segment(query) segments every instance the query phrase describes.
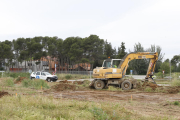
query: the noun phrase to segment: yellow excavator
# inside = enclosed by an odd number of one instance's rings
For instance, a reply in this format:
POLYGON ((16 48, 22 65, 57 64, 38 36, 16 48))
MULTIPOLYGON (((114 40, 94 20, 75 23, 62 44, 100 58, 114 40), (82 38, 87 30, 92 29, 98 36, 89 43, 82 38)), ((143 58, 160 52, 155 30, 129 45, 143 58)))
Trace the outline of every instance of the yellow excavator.
POLYGON ((109 84, 117 85, 123 89, 124 90, 129 90, 133 88, 136 88, 136 80, 134 79, 122 79, 125 77, 127 68, 128 68, 128 64, 131 60, 138 59, 150 59, 150 61, 146 76, 144 81, 154 82, 152 83, 156 84, 156 82, 152 78, 156 63, 158 59, 158 53, 156 52, 138 52, 136 53, 130 53, 124 56, 123 59, 113 59, 107 58, 109 59, 104 60, 102 67, 96 67, 93 71, 93 76, 94 80, 91 82, 90 86, 95 88, 96 89, 102 89, 108 87, 109 84))

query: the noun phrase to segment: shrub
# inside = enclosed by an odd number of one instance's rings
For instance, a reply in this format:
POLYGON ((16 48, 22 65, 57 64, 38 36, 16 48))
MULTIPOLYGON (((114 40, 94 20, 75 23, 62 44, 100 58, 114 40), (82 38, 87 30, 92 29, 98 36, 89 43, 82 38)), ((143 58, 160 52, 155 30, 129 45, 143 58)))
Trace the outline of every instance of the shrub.
POLYGON ((159 72, 156 74, 157 78, 163 78, 163 73, 161 72, 159 72))
POLYGON ((39 89, 40 89, 42 85, 43 88, 49 88, 49 86, 47 84, 44 80, 33 80, 27 79, 22 81, 22 86, 25 87, 29 87, 39 89))
POLYGON ((71 79, 73 77, 70 75, 66 75, 65 78, 67 79, 71 79))
POLYGON ((104 112, 106 111, 104 111, 100 108, 95 107, 89 111, 92 112, 93 115, 95 119, 100 120, 108 120, 109 118, 109 116, 104 112))
POLYGON ((177 101, 176 101, 172 104, 177 105, 179 105, 180 103, 177 101))

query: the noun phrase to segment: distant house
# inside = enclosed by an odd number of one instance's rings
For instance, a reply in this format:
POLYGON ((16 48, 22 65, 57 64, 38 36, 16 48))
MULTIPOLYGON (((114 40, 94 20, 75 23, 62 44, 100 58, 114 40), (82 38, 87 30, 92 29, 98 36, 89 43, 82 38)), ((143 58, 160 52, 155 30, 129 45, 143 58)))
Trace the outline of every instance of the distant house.
POLYGON ((73 70, 88 71, 90 71, 90 64, 88 63, 78 63, 80 64, 76 64, 72 66, 70 66, 70 69, 73 70))
POLYGON ((23 61, 22 63, 18 62, 15 62, 15 64, 9 68, 7 67, 9 70, 10 71, 26 71, 30 69, 33 71, 38 71, 45 70, 43 71, 53 70, 54 72, 55 68, 55 63, 56 65, 56 70, 59 71, 59 70, 62 71, 78 71, 76 70, 85 71, 89 71, 90 69, 90 64, 88 63, 81 63, 73 65, 70 65, 66 63, 63 64, 63 66, 59 65, 59 61, 58 63, 57 58, 52 58, 49 56, 45 57, 42 57, 39 62, 39 60, 23 61))

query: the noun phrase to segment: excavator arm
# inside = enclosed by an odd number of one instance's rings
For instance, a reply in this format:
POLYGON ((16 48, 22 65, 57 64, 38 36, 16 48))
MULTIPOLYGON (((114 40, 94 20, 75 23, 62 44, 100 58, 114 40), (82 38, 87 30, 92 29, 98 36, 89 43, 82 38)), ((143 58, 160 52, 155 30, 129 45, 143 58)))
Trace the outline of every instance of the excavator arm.
POLYGON ((147 58, 151 59, 149 65, 146 76, 146 78, 147 80, 150 76, 151 78, 154 71, 156 63, 156 62, 158 59, 158 53, 156 52, 139 52, 137 53, 130 53, 124 56, 123 60, 122 58, 120 65, 119 63, 119 66, 122 72, 122 76, 125 76, 128 65, 129 62, 134 59, 147 59, 147 58))

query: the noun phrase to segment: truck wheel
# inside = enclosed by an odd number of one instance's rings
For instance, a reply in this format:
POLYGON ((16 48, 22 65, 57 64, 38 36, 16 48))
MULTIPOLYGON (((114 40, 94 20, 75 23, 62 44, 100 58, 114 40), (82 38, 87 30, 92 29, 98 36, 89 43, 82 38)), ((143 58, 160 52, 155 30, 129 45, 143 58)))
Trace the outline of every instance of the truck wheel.
POLYGON ((133 87, 132 86, 131 82, 126 80, 127 81, 123 81, 121 85, 121 88, 124 90, 129 90, 133 87))
POLYGON ((105 85, 105 84, 102 80, 98 80, 94 82, 94 85, 95 89, 103 89, 105 85))
POLYGON ((46 81, 51 82, 51 79, 49 78, 46 79, 48 80, 46 81))

